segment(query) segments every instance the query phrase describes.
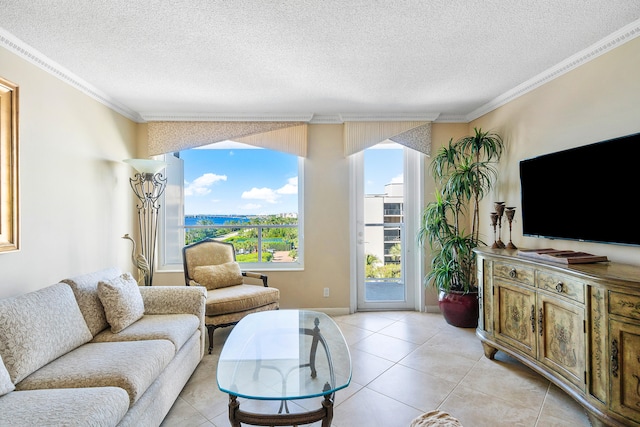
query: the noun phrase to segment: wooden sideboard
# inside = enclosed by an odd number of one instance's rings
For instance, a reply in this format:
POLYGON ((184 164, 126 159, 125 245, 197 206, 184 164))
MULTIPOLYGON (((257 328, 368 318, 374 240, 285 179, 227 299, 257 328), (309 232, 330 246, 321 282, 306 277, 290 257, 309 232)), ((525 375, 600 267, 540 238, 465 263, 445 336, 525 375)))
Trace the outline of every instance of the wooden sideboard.
POLYGON ((486 357, 493 359, 498 350, 504 351, 547 378, 578 401, 586 409, 593 426, 640 426, 640 267, 609 262, 567 265, 541 261, 518 256, 517 250, 476 248, 480 302, 480 314, 477 336, 481 339, 486 357))

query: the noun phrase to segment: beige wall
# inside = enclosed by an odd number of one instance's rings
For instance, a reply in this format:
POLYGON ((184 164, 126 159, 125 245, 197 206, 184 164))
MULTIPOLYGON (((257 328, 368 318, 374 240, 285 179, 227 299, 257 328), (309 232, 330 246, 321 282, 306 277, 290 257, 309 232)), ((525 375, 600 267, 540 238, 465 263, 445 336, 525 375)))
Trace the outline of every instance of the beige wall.
POLYGON ((19 85, 20 133, 20 251, 0 254, 0 298, 35 290, 57 282, 63 278, 111 266, 130 269, 128 242, 119 237, 133 230, 133 201, 128 183, 130 168, 120 160, 131 157, 136 143, 136 124, 107 108, 55 77, 0 47, 0 76, 19 85))
MULTIPOLYGON (((485 130, 493 129, 504 137, 508 145, 508 151, 501 164, 499 181, 492 197, 485 198, 481 210, 487 221, 481 221, 482 233, 492 238, 488 217, 491 202, 499 200, 517 207, 516 219, 520 218, 520 194, 518 162, 525 158, 634 133, 640 132, 640 37, 609 52, 472 122, 469 128, 481 127, 485 130)), ((521 223, 515 222, 513 232, 514 243, 519 247, 536 248, 551 247, 559 249, 577 250, 608 256, 610 260, 640 265, 640 248, 622 246, 522 237, 521 223)), ((594 203, 611 203, 611 218, 602 218, 616 226, 625 226, 626 222, 638 221, 634 201, 637 194, 636 187, 638 183, 625 183, 629 189, 629 200, 608 200, 605 194, 594 194, 594 203)), ((626 159, 623 154, 620 159, 620 167, 638 168, 638 159, 626 159)), ((581 213, 569 211, 563 216, 566 221, 581 213)))

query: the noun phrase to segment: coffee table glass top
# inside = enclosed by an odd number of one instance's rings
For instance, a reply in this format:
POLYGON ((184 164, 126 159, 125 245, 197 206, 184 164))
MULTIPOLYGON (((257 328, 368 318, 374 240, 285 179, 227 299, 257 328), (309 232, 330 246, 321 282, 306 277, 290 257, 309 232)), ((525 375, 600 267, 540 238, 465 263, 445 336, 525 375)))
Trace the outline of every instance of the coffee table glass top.
POLYGON ((217 373, 217 380, 220 390, 233 395, 252 399, 273 400, 301 399, 328 395, 349 385, 351 378, 351 360, 348 347, 340 330, 333 320, 323 313, 303 310, 273 310, 249 314, 243 318, 232 330, 223 347, 218 364, 217 373))

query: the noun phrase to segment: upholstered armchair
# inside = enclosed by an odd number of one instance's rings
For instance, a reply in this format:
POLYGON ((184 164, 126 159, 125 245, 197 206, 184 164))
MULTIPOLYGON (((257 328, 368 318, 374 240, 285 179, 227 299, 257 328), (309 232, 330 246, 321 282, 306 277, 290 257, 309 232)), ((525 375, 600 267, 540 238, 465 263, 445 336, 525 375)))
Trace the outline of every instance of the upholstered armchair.
POLYGON ((183 259, 185 280, 186 286, 203 286, 207 288, 207 294, 205 314, 205 324, 208 330, 209 346, 209 355, 213 347, 213 336, 215 329, 234 325, 249 313, 275 309, 279 309, 279 290, 268 286, 268 279, 266 275, 254 272, 242 271, 236 261, 235 250, 232 244, 208 238, 184 247, 183 252, 183 259))

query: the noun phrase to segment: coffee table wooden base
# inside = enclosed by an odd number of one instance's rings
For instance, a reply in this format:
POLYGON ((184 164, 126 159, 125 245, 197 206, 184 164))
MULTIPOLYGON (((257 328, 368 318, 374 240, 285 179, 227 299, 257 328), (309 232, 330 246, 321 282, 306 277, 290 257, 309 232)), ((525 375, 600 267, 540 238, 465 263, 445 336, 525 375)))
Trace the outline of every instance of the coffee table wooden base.
POLYGON ((330 427, 333 417, 333 399, 332 395, 326 395, 322 403, 322 408, 317 410, 303 413, 273 414, 262 414, 240 411, 240 404, 237 400, 237 396, 229 395, 229 419, 232 427, 241 427, 241 423, 252 425, 265 426, 294 426, 308 424, 322 420, 322 427, 330 427))

